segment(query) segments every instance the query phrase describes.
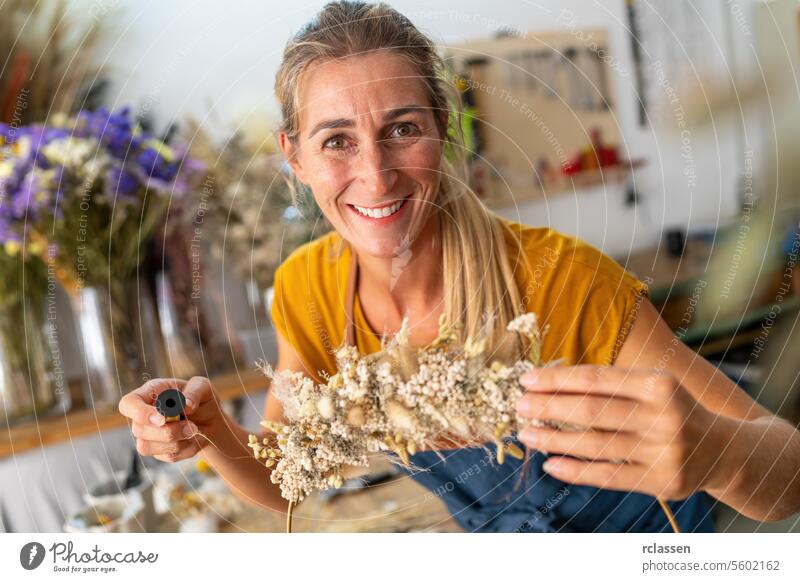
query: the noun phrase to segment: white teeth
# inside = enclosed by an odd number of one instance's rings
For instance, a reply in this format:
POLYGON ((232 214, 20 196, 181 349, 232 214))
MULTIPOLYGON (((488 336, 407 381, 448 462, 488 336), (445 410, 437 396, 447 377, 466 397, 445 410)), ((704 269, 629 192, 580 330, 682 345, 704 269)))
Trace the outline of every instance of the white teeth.
POLYGON ((387 217, 395 213, 403 204, 404 200, 402 200, 386 207, 371 209, 357 206, 353 206, 363 215, 374 218, 380 218, 387 217))

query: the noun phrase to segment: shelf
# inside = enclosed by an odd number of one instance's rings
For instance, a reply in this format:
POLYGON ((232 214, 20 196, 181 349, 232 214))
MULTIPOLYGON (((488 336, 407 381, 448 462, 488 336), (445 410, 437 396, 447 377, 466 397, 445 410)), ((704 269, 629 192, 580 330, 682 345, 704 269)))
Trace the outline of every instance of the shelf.
POLYGON ((586 193, 594 189, 607 187, 614 188, 626 185, 632 172, 645 163, 642 159, 624 161, 619 165, 585 170, 572 175, 559 174, 549 179, 543 184, 537 183, 535 174, 504 169, 500 169, 489 176, 483 185, 476 182, 472 184, 473 188, 482 189, 487 193, 481 197, 486 205, 497 210, 516 209, 519 205, 533 201, 540 201, 562 195, 586 193))
MULTIPOLYGON (((12 456, 29 450, 99 432, 120 427, 128 423, 128 419, 121 414, 115 405, 102 409, 85 409, 70 411, 66 413, 42 418, 37 422, 32 422, 7 428, 0 435, 0 459, 12 456)), ((268 381, 264 375, 256 370, 230 372, 212 378, 212 382, 219 396, 222 401, 233 399, 246 394, 260 392, 267 389, 268 381)))

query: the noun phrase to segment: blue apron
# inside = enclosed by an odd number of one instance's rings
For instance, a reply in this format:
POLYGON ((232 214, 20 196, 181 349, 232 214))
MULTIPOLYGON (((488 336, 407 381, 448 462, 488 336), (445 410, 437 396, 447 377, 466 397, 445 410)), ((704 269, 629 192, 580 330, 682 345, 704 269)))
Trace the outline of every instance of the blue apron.
MULTIPOLYGON (((564 483, 543 471, 542 465, 547 456, 539 452, 530 454, 527 462, 507 455, 502 466, 495 461, 495 444, 488 443, 485 448, 475 447, 436 451, 422 451, 410 456, 413 469, 398 463, 413 479, 442 501, 459 525, 470 532, 672 532, 669 522, 656 498, 640 493, 617 491, 564 483)), ((704 493, 696 493, 684 500, 668 503, 682 532, 714 532, 709 496, 704 493)), ((353 311, 358 270, 356 256, 352 253, 345 301, 346 319, 345 342, 356 347, 353 311)), ((524 451, 526 447, 516 439, 511 440, 524 451)))
MULTIPOLYGON (((542 464, 547 457, 541 452, 530 453, 527 463, 506 454, 504 464, 499 465, 495 458, 496 445, 489 443, 486 448, 476 447, 437 451, 422 451, 410 456, 413 469, 400 465, 403 471, 441 500, 461 527, 469 532, 673 532, 668 520, 656 498, 641 493, 617 491, 564 483, 543 471, 542 464)), ((714 532, 710 500, 706 493, 695 493, 686 499, 669 503, 681 530, 685 532, 714 532)), ((524 445, 515 439, 511 440, 524 450, 524 445)))

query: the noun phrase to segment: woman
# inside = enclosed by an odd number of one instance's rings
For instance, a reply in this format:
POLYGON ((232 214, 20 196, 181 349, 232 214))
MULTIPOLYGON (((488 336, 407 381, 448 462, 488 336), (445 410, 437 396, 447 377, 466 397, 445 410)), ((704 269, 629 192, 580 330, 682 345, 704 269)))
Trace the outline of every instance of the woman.
MULTIPOLYGON (((404 17, 387 6, 340 1, 328 5, 287 46, 275 86, 284 119, 279 141, 298 181, 310 191, 334 230, 294 252, 276 272, 273 319, 278 332, 279 368, 302 371, 318 379, 336 371, 332 352, 346 339, 366 354, 380 349, 379 332, 395 333, 408 314, 413 345, 427 345, 437 336, 439 315, 461 324, 462 339, 478 332, 487 311, 494 315, 490 346, 502 357, 517 357, 519 347, 500 342, 502 330, 517 313, 533 310, 550 328, 541 350, 545 360, 563 359, 566 365, 540 369, 523 378, 526 394, 519 402, 520 413, 533 418, 570 422, 595 428, 592 432, 572 433, 532 427, 519 434, 517 443, 534 452, 526 464, 509 457, 502 466, 488 461, 481 447, 420 451, 410 460, 428 470, 412 476, 442 499, 456 520, 468 531, 667 531, 670 526, 655 498, 666 499, 682 531, 712 531, 710 497, 727 504, 755 520, 776 520, 794 513, 800 505, 800 437, 793 427, 767 412, 716 369, 677 341, 647 298, 647 287, 591 246, 547 228, 533 228, 502 219, 485 209, 465 183, 464 157, 452 118, 457 112, 433 44, 404 17)), ((151 381, 123 398, 119 410, 131 418, 139 452, 171 463, 201 453, 243 499, 279 510, 287 507, 262 462, 248 457, 247 432, 221 411, 212 384, 205 378, 151 381), (151 405, 153 394, 175 384, 186 393, 188 421, 166 425, 151 405)), ((264 416, 282 421, 281 404, 270 394, 264 416)))

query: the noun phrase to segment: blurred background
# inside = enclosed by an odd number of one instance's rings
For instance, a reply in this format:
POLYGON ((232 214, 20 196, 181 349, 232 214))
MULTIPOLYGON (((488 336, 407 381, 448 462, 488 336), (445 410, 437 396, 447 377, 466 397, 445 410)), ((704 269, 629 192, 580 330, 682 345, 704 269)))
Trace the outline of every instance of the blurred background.
MULTIPOLYGON (((255 432, 269 385, 254 363, 276 359, 275 335, 269 318, 273 270, 293 248, 327 231, 313 200, 292 200, 274 133, 279 120, 273 85, 284 44, 325 2, 71 0, 61 1, 8 0, 0 4, 0 420, 0 531, 283 531, 284 515, 242 506, 210 468, 195 460, 172 465, 138 457, 128 425, 116 408, 122 394, 154 377, 210 376, 230 413, 255 432)), ((577 236, 605 252, 650 286, 651 298, 680 339, 716 365, 762 404, 796 423, 800 421, 797 258, 800 247, 800 68, 800 1, 714 0, 653 3, 638 0, 509 2, 395 0, 390 2, 437 42, 466 107, 462 123, 470 149, 472 186, 491 208, 512 219, 577 236)), ((437 498, 387 469, 372 477, 385 485, 361 491, 355 486, 307 499, 295 513, 296 529, 310 531, 458 531, 437 498)), ((763 525, 716 506, 719 531, 800 531, 797 519, 763 525)))

